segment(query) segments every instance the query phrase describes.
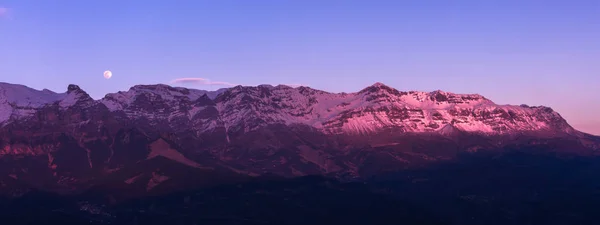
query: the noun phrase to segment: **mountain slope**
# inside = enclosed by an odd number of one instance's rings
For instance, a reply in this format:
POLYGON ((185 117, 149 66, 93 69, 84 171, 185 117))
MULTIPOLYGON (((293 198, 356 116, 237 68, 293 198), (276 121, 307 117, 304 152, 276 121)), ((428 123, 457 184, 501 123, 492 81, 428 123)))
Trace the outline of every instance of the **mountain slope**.
MULTIPOLYGON (((33 90, 24 86, 1 83, 0 88, 0 109, 3 109, 0 124, 0 158, 3 162, 0 183, 7 187, 0 189, 11 195, 17 195, 30 189, 71 192, 105 184, 121 188, 138 185, 131 181, 135 176, 146 177, 139 192, 151 193, 162 185, 171 185, 174 190, 184 184, 176 180, 165 182, 166 177, 186 180, 185 176, 177 176, 179 170, 200 176, 208 171, 213 176, 235 173, 243 177, 270 174, 289 177, 317 174, 351 179, 370 176, 385 172, 425 166, 435 162, 454 159, 459 154, 466 152, 500 152, 507 148, 548 153, 594 155, 600 148, 600 138, 576 131, 558 113, 547 107, 498 105, 482 96, 474 94, 456 94, 439 91, 429 92, 399 91, 378 82, 356 93, 330 93, 305 87, 292 88, 284 85, 248 87, 239 86, 212 92, 160 85, 137 85, 124 92, 109 94, 99 100, 94 100, 83 90, 76 85, 69 85, 65 93, 33 90), (156 181, 152 188, 143 188, 152 180, 156 181)), ((208 179, 208 183, 223 183, 231 180, 208 179)))
MULTIPOLYGON (((176 126, 180 122, 201 119, 203 132, 220 128, 249 131, 267 124, 302 124, 311 126, 327 133, 367 133, 389 128, 400 128, 406 132, 425 132, 439 130, 447 124, 451 124, 460 130, 493 134, 500 134, 523 131, 547 131, 571 133, 575 132, 558 113, 547 107, 538 107, 503 105, 498 105, 482 96, 473 94, 454 94, 441 91, 427 92, 402 92, 380 83, 376 83, 356 93, 330 93, 305 87, 293 88, 281 85, 275 87, 266 85, 251 87, 239 86, 212 92, 158 85, 138 85, 125 92, 107 94, 103 99, 93 102, 89 96, 75 85, 71 85, 67 93, 59 94, 48 91, 38 91, 17 85, 2 84, 4 108, 29 107, 32 111, 57 103, 62 108, 72 107, 80 101, 90 100, 90 104, 101 103, 113 114, 126 117, 131 120, 142 120, 154 125, 176 126), (79 101, 79 93, 85 98, 79 101)), ((22 116, 5 110, 2 122, 5 124, 11 117, 6 114, 22 116)))

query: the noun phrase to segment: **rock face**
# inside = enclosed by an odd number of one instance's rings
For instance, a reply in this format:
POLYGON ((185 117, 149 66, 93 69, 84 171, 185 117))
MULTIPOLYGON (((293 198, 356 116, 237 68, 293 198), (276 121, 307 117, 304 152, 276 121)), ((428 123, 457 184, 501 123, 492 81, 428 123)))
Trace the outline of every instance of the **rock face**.
POLYGON ((451 159, 463 152, 486 151, 500 151, 504 149, 539 149, 543 151, 573 154, 596 154, 600 142, 599 138, 576 131, 558 113, 547 107, 498 105, 482 96, 474 94, 454 94, 441 91, 427 92, 405 92, 377 83, 355 93, 330 93, 305 87, 272 86, 264 85, 253 87, 240 86, 216 91, 205 91, 159 85, 137 85, 124 92, 112 93, 96 101, 76 85, 69 85, 65 93, 56 93, 46 90, 39 91, 20 85, 0 83, 0 190, 17 194, 33 188, 69 192, 100 185, 110 185, 121 188, 137 187, 145 193, 177 186, 198 174, 203 175, 202 184, 228 182, 242 177, 269 174, 292 176, 319 174, 348 178, 365 177, 387 171, 425 165, 434 162, 451 159))

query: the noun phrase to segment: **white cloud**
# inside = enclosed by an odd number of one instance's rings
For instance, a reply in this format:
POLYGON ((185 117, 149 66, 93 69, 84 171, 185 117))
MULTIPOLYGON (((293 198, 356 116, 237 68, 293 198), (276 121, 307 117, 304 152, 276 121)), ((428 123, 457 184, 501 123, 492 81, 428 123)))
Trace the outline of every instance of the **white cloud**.
POLYGON ((178 78, 173 80, 169 83, 176 84, 187 84, 206 85, 212 85, 231 86, 236 86, 237 84, 221 81, 212 81, 208 79, 204 78, 178 78))

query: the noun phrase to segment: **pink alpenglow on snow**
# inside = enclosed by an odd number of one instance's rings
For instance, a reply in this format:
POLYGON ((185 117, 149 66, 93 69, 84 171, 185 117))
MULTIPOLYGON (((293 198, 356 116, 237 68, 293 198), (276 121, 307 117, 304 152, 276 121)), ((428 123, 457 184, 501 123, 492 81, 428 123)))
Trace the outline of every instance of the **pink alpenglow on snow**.
POLYGON ((600 51, 598 43, 598 1, 542 1, 487 1, 465 0, 462 4, 447 2, 443 4, 407 3, 403 1, 387 1, 381 4, 371 4, 367 1, 355 1, 342 5, 315 0, 297 1, 268 1, 258 7, 250 7, 245 4, 231 4, 226 1, 188 1, 185 5, 170 1, 143 1, 144 7, 115 6, 111 1, 96 1, 83 8, 75 4, 56 4, 52 1, 0 1, 0 81, 24 84, 41 89, 60 90, 70 81, 82 86, 95 100, 136 84, 165 83, 203 89, 215 89, 239 85, 282 84, 293 87, 298 83, 333 92, 351 92, 378 81, 406 90, 430 90, 441 89, 458 93, 480 93, 502 104, 550 105, 579 128, 598 133, 597 128, 585 126, 597 120, 600 109, 600 82, 598 58, 600 51), (98 74, 107 69, 119 72, 118 82, 104 82, 98 74), (110 20, 103 14, 94 11, 110 11, 110 20))
POLYGON ((306 125, 330 134, 360 134, 375 133, 391 129, 398 129, 404 132, 445 132, 448 125, 460 131, 490 134, 507 134, 517 132, 532 132, 543 131, 577 133, 558 113, 547 107, 537 107, 506 105, 499 105, 478 94, 457 94, 440 91, 427 92, 413 91, 400 91, 378 82, 357 92, 349 93, 332 93, 305 87, 294 88, 284 85, 238 86, 211 91, 206 91, 161 85, 137 85, 126 91, 108 94, 103 99, 93 100, 76 85, 70 85, 68 93, 57 93, 46 91, 39 91, 20 85, 3 84, 3 92, 0 97, 0 125, 21 118, 33 117, 37 109, 57 103, 62 110, 75 106, 91 106, 100 104, 111 112, 122 113, 132 119, 139 119, 169 124, 173 121, 189 121, 196 124, 194 129, 203 132, 221 128, 227 130, 233 126, 248 132, 269 124, 306 125), (155 106, 147 108, 148 100, 155 106), (210 118, 194 120, 211 114, 210 118))

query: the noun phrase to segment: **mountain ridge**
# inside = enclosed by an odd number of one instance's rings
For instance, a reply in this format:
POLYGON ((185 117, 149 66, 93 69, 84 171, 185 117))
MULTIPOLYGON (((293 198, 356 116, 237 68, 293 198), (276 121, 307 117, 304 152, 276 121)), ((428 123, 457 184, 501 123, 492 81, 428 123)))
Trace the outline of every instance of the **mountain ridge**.
MULTIPOLYGON (((330 93, 306 87, 270 86, 238 86, 213 92, 160 85, 137 85, 126 91, 108 94, 103 99, 95 100, 77 85, 69 85, 65 93, 32 90, 24 86, 1 83, 0 88, 0 108, 6 120, 0 122, 0 185, 7 184, 6 192, 13 195, 35 188, 59 192, 80 191, 95 185, 132 188, 133 192, 149 194, 166 186, 183 188, 190 177, 219 177, 223 174, 238 174, 242 177, 254 177, 269 174, 286 177, 323 175, 346 179, 359 179, 386 172, 426 166, 436 162, 451 160, 464 153, 490 152, 496 154, 515 149, 543 154, 570 155, 598 155, 600 151, 600 138, 576 131, 559 114, 548 107, 498 105, 483 96, 475 94, 460 95, 441 91, 428 92, 400 91, 378 82, 355 93, 330 93), (140 177, 144 178, 142 183, 135 182, 140 177)), ((213 178, 208 184, 226 182, 213 178)))
MULTIPOLYGON (((482 126, 473 120, 466 124, 459 120, 455 120, 457 116, 466 116, 470 114, 484 118, 492 114, 498 114, 504 118, 511 119, 513 113, 524 113, 533 114, 539 111, 549 117, 540 119, 554 120, 560 123, 565 132, 576 132, 560 115, 548 107, 542 106, 532 107, 528 106, 500 105, 478 94, 456 94, 438 90, 430 92, 410 91, 406 92, 400 91, 378 82, 357 92, 349 93, 332 93, 303 86, 294 88, 283 85, 273 86, 268 85, 250 86, 238 86, 211 91, 174 87, 162 84, 154 85, 135 85, 127 91, 106 94, 104 98, 96 100, 92 100, 103 104, 111 111, 128 111, 123 108, 136 104, 132 101, 145 98, 150 102, 179 101, 203 101, 207 104, 211 104, 208 99, 221 104, 217 106, 217 111, 221 112, 233 108, 227 102, 232 98, 239 97, 233 104, 243 103, 251 100, 262 104, 249 106, 251 113, 263 113, 259 107, 269 104, 279 110, 291 107, 295 108, 284 114, 271 115, 276 123, 301 123, 318 128, 330 125, 328 129, 332 132, 346 132, 350 129, 358 133, 373 131, 373 120, 379 120, 380 124, 374 126, 394 126, 401 125, 407 122, 395 120, 381 121, 382 117, 398 116, 402 120, 410 119, 415 120, 419 118, 421 123, 413 123, 405 130, 409 132, 413 131, 434 131, 449 123, 457 126, 462 130, 473 132, 502 132, 506 130, 524 128, 505 126, 496 127, 482 126), (346 117, 358 114, 363 114, 371 109, 371 114, 358 121, 347 121, 346 117), (378 116, 373 114, 390 112, 397 115, 378 116), (335 123, 339 121, 330 121, 334 116, 346 123, 335 123), (466 108, 473 109, 469 113, 461 110, 466 108), (294 104, 302 100, 304 105, 294 104), (283 102, 281 97, 288 97, 283 102), (314 109, 322 112, 313 113, 314 109), (342 130, 335 128, 342 125, 342 130), (201 100, 205 94, 208 98, 201 100), (268 99, 273 95, 280 95, 275 97, 268 99), (363 104, 368 101, 372 104, 363 104)), ((72 90, 82 94, 85 99, 91 99, 88 94, 76 85, 69 85, 67 93, 58 93, 28 89, 30 93, 38 92, 38 96, 52 96, 38 99, 47 99, 31 106, 35 108, 50 104, 54 101, 61 100, 61 107, 68 107, 77 102, 72 95, 68 95, 72 90)), ((527 130, 536 130, 543 129, 547 124, 536 123, 536 121, 512 121, 516 124, 520 123, 528 125, 527 130)), ((3 106, 4 110, 0 117, 0 123, 4 122, 11 116, 6 106, 3 106)), ((5 82, 2 86, 12 86, 5 82)), ((13 102, 24 101, 12 99, 13 102)), ((5 102, 12 101, 8 98, 5 102)))

